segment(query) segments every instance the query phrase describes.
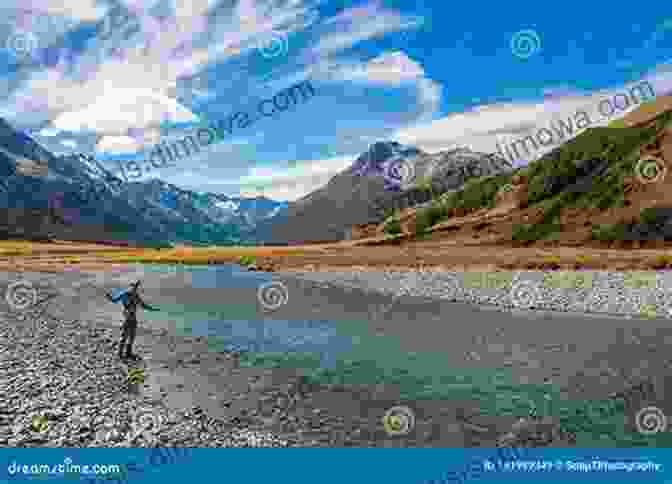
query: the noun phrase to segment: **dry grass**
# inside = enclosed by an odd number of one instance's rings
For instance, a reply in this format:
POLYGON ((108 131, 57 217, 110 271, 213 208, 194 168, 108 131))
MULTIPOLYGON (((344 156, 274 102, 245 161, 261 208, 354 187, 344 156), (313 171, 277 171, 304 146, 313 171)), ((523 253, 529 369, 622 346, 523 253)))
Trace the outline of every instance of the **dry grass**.
POLYGON ((672 267, 672 255, 660 255, 651 260, 648 261, 648 266, 653 269, 664 269, 672 267))
POLYGON ((55 270, 74 266, 81 267, 104 267, 114 264, 137 263, 206 265, 211 264, 236 264, 243 260, 251 261, 276 259, 285 260, 294 256, 318 255, 324 252, 326 245, 318 245, 298 247, 220 247, 194 248, 182 246, 171 249, 142 249, 70 242, 45 243, 22 241, 0 241, 0 268, 7 269, 27 267, 55 270))
POLYGON ((593 257, 582 255, 577 255, 574 261, 573 267, 575 270, 595 268, 599 267, 599 263, 593 257))
POLYGON ((319 252, 319 249, 272 247, 223 247, 221 248, 181 248, 169 250, 132 250, 109 254, 108 258, 116 262, 149 263, 172 263, 195 264, 238 263, 242 258, 255 259, 263 257, 303 256, 310 252, 319 252))

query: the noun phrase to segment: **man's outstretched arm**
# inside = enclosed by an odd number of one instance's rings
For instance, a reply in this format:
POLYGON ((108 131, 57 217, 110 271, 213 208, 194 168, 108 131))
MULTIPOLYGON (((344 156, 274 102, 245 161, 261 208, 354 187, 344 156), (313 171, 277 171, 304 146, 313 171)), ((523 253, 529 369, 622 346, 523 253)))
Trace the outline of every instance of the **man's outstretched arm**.
POLYGON ((123 299, 128 294, 125 292, 121 292, 123 293, 116 295, 118 296, 113 296, 109 293, 106 292, 105 295, 107 299, 114 303, 117 303, 123 299))

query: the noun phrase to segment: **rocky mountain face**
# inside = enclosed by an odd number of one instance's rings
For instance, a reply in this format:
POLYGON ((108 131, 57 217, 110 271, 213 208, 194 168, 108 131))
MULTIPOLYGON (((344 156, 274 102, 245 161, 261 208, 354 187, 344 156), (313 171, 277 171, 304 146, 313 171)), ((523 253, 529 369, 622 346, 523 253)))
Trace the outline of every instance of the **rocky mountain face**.
POLYGON ((405 146, 395 142, 378 142, 357 158, 350 167, 332 178, 325 186, 290 204, 286 213, 260 224, 257 229, 258 238, 270 244, 296 244, 310 242, 329 242, 349 238, 351 227, 380 223, 391 208, 400 210, 428 202, 432 196, 462 187, 467 180, 474 177, 493 175, 512 171, 513 167, 507 160, 496 154, 479 153, 463 148, 431 154, 426 153, 414 147, 405 146))
POLYGON ((79 154, 58 157, 43 148, 25 134, 15 130, 0 118, 0 237, 15 237, 39 239, 50 237, 77 241, 104 240, 128 240, 137 243, 166 243, 227 244, 244 242, 251 238, 257 222, 282 213, 288 204, 263 198, 245 199, 209 193, 196 193, 156 180, 128 183, 117 177, 92 157, 79 154))

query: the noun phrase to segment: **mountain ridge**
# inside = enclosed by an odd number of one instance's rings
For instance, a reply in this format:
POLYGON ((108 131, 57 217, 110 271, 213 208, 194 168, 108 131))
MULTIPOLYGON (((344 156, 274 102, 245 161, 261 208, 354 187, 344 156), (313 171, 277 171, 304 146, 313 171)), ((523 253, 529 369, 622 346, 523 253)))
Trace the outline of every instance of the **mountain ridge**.
POLYGON ((3 237, 25 237, 42 239, 52 237, 68 240, 83 241, 124 239, 143 244, 155 244, 182 243, 230 245, 248 241, 257 221, 282 211, 287 204, 263 198, 245 199, 210 193, 196 193, 159 180, 125 182, 108 170, 92 156, 79 153, 57 156, 42 147, 28 135, 16 130, 5 120, 0 117, 0 208, 0 232, 3 237))
POLYGON ((407 146, 395 141, 380 141, 371 145, 368 150, 357 157, 350 166, 332 177, 326 184, 294 202, 290 202, 285 213, 257 226, 257 237, 266 243, 276 245, 327 242, 332 242, 348 238, 349 231, 353 226, 381 222, 389 209, 397 209, 429 201, 434 193, 441 193, 459 188, 470 178, 497 174, 513 169, 511 163, 496 153, 480 153, 464 147, 432 154, 427 153, 414 146, 407 146), (390 175, 399 166, 411 174, 407 179, 401 181, 390 175), (431 190, 425 190, 418 187, 425 180, 430 180, 431 190))

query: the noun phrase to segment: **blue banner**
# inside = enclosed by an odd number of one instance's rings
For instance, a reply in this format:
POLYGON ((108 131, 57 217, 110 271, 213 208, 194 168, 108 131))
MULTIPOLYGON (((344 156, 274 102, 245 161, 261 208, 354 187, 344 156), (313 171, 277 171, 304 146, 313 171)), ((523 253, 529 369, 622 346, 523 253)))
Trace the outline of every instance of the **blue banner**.
POLYGON ((418 484, 520 482, 603 482, 612 484, 617 482, 664 483, 672 480, 672 449, 448 449, 298 449, 292 450, 228 449, 13 449, 0 449, 2 460, 0 482, 53 481, 72 481, 108 483, 134 482, 167 484, 172 482, 187 483, 215 482, 222 483, 286 483, 299 484, 355 483, 418 484))

